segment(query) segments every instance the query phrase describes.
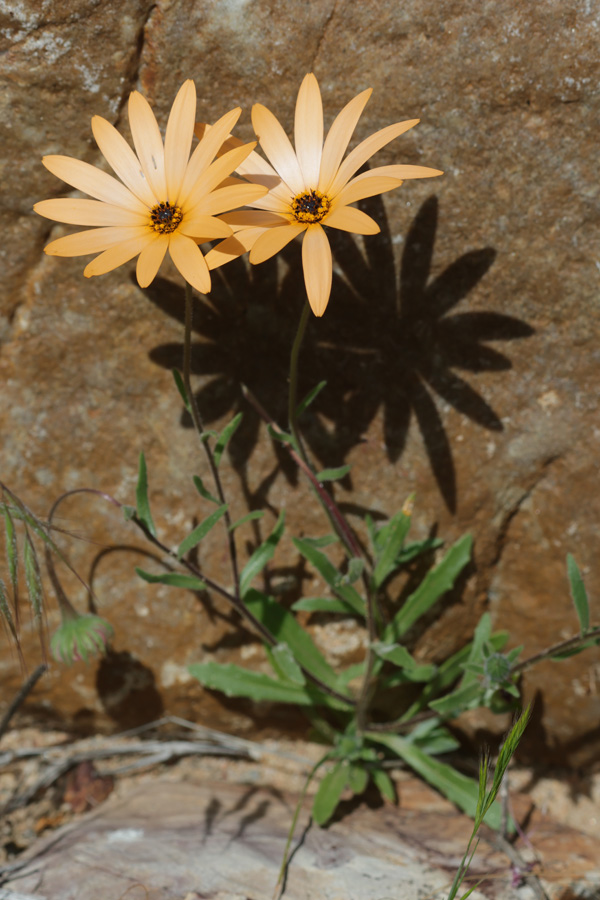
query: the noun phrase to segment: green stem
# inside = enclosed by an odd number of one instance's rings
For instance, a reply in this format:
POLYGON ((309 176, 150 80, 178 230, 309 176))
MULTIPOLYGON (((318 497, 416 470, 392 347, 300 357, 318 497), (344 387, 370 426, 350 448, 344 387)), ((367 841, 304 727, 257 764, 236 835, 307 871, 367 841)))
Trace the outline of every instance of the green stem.
MULTIPOLYGON (((206 454, 214 483, 221 505, 226 503, 222 484, 213 453, 208 441, 202 437, 205 429, 196 399, 191 386, 191 338, 193 318, 193 307, 192 286, 185 282, 185 323, 184 338, 183 379, 191 416, 197 433, 206 454)), ((235 599, 240 600, 240 585, 235 535, 231 528, 232 521, 228 509, 223 516, 224 525, 226 529, 234 586, 235 599)))
POLYGON ((296 448, 299 452, 307 465, 309 465, 308 460, 298 428, 297 421, 297 412, 298 362, 300 349, 302 344, 310 311, 310 307, 308 301, 306 301, 303 309, 291 352, 290 361, 289 388, 288 413, 290 430, 292 434, 296 448))

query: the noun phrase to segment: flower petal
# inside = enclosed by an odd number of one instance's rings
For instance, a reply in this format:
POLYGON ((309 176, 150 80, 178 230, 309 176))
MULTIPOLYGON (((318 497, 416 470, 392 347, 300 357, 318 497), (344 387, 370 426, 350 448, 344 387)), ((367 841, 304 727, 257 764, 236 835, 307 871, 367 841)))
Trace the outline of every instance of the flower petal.
POLYGON ((305 75, 299 91, 296 105, 295 116, 294 137, 297 159, 304 178, 304 190, 314 189, 318 183, 323 145, 323 109, 319 85, 313 73, 305 75))
MULTIPOLYGON (((197 181, 211 163, 231 130, 235 125, 241 113, 241 107, 237 107, 224 115, 212 126, 204 126, 201 137, 188 163, 180 194, 180 200, 183 204, 197 181)), ((193 130, 198 134, 198 125, 193 130)))
MULTIPOLYGON (((252 264, 257 264, 265 261, 273 256, 294 239, 298 235, 302 233, 309 226, 301 223, 292 223, 272 228, 265 231, 261 234, 251 250, 249 259, 252 264)), ((235 237, 240 238, 239 232, 235 237)))
POLYGON ((154 240, 152 233, 148 231, 144 235, 134 236, 107 249, 88 264, 84 270, 84 276, 89 277, 104 274, 114 269, 127 262, 141 252, 148 243, 154 240))
POLYGON ((318 190, 324 193, 329 193, 329 187, 334 178, 357 123, 372 92, 372 89, 367 89, 355 97, 343 108, 334 121, 329 131, 323 148, 320 175, 318 186, 318 190))
POLYGON ((92 121, 92 130, 97 144, 103 155, 117 175, 124 183, 148 208, 152 208, 157 202, 144 175, 139 161, 126 141, 113 125, 100 116, 93 116, 92 121))
POLYGON ((149 220, 148 215, 141 215, 136 212, 96 200, 61 198, 39 201, 33 208, 38 214, 55 221, 76 225, 100 226, 121 225, 146 225, 149 220))
POLYGON ((136 268, 136 277, 139 285, 143 288, 147 287, 154 279, 159 269, 169 245, 169 236, 164 234, 155 234, 150 242, 146 244, 141 251, 138 257, 136 268))
POLYGON ((165 174, 164 151, 162 137, 154 113, 145 98, 139 92, 135 91, 130 94, 128 106, 129 120, 134 146, 144 174, 153 193, 161 202, 167 199, 167 190, 165 174))
POLYGON ((208 240, 231 237, 232 231, 230 227, 221 220, 213 216, 207 215, 195 214, 184 218, 178 228, 178 232, 193 238, 208 240))
POLYGON ((355 207, 347 206, 339 206, 327 215, 322 224, 342 230, 359 234, 376 234, 380 232, 380 228, 376 221, 365 213, 355 207))
POLYGON ((245 228, 236 233, 233 237, 221 242, 208 252, 206 256, 206 261, 210 270, 217 268, 241 256, 253 247, 256 241, 264 232, 264 228, 258 227, 252 228, 245 228))
POLYGON ((214 161, 199 179, 181 206, 184 215, 193 210, 200 201, 220 184, 252 151, 256 144, 252 142, 233 149, 227 152, 214 161))
POLYGON ((411 165, 389 165, 375 168, 364 174, 369 174, 380 175, 387 177, 397 178, 403 180, 409 179, 435 177, 444 174, 442 170, 426 167, 411 165))
POLYGON ((175 232, 170 236, 169 253, 176 267, 186 281, 200 292, 205 294, 209 292, 211 287, 211 279, 205 259, 197 244, 191 238, 175 232))
POLYGON ((260 185, 241 183, 216 189, 203 198, 195 208, 193 212, 209 215, 214 215, 241 206, 247 205, 254 201, 259 199, 267 193, 267 188, 260 185))
POLYGON ((243 228, 256 227, 264 227, 289 224, 287 220, 269 211, 255 210, 235 210, 221 215, 220 218, 228 224, 234 232, 238 231, 243 228))
POLYGON ((260 104, 255 104, 252 109, 252 123, 261 145, 270 161, 277 172, 290 189, 293 196, 304 191, 304 179, 295 153, 287 135, 277 119, 267 108, 260 104))
POLYGON ((319 317, 323 315, 329 300, 332 281, 332 256, 330 246, 324 231, 320 225, 316 224, 308 227, 302 243, 302 257, 305 285, 309 303, 314 314, 319 317))
POLYGON ((170 113, 166 129, 164 150, 165 158, 165 171, 167 184, 168 198, 172 204, 178 204, 189 158, 194 129, 196 110, 196 89, 193 80, 189 79, 184 82, 177 94, 170 113))
POLYGON ((52 155, 43 157, 42 162, 48 170, 71 186, 99 200, 125 208, 141 214, 147 214, 147 207, 122 184, 109 174, 83 161, 65 156, 52 155))
POLYGON ((401 186, 402 180, 391 177, 378 175, 374 173, 381 170, 372 171, 363 173, 353 179, 345 185, 332 201, 332 210, 344 206, 362 199, 389 191, 401 186))
POLYGON ((393 124, 375 133, 360 143, 346 158, 340 166, 327 192, 330 197, 334 197, 364 163, 375 153, 392 140, 418 124, 419 120, 415 119, 393 124))
POLYGON ((46 255, 70 257, 98 253, 119 243, 129 240, 134 237, 151 234, 150 228, 130 227, 112 227, 91 229, 62 237, 53 241, 44 248, 46 255))

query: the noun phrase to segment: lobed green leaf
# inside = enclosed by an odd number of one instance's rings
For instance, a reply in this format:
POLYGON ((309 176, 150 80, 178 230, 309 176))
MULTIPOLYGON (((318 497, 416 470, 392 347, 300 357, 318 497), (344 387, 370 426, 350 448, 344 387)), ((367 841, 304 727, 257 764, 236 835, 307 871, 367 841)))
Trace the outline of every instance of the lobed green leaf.
POLYGON ((214 662, 191 664, 187 670, 206 687, 223 693, 227 696, 245 697, 257 701, 282 702, 311 707, 316 703, 315 692, 308 686, 301 686, 275 679, 263 673, 253 671, 231 664, 221 664, 214 662))

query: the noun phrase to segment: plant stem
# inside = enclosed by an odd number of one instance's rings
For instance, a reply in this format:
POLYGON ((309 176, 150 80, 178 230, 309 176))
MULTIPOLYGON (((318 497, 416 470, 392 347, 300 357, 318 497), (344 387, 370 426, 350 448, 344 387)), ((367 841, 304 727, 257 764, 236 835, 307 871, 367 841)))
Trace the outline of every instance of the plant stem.
MULTIPOLYGON (((193 315, 193 309, 192 286, 186 281, 185 286, 185 323, 184 338, 183 379, 191 416, 196 431, 206 454, 214 483, 221 505, 226 503, 221 480, 212 450, 207 439, 203 439, 204 425, 195 396, 192 389, 190 376, 191 370, 191 338, 193 315)), ((226 529, 234 586, 234 593, 237 601, 240 601, 240 586, 235 535, 231 528, 231 518, 228 508, 223 517, 224 525, 226 529)))
POLYGON ((308 460, 298 428, 297 421, 297 410, 298 364, 299 354, 306 329, 310 308, 309 304, 307 299, 304 305, 297 331, 292 347, 290 360, 288 412, 289 425, 296 447, 306 464, 309 465, 308 460))

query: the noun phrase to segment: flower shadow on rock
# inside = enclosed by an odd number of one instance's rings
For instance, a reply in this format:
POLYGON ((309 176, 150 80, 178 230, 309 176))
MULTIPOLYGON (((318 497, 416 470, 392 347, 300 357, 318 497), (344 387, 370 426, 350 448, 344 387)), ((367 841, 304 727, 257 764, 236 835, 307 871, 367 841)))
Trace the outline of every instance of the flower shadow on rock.
MULTIPOLYGON (((451 448, 434 395, 482 427, 497 432, 503 430, 499 416, 456 369, 471 373, 508 371, 512 366, 509 359, 486 342, 527 338, 535 332, 525 321, 491 310, 448 314, 479 283, 494 262, 496 251, 489 247, 464 254, 431 281, 430 276, 438 214, 435 195, 424 202, 409 229, 402 256, 398 291, 392 242, 381 198, 370 198, 359 204, 382 226, 379 237, 365 240, 364 256, 348 234, 333 230, 329 233, 335 261, 342 275, 334 273, 331 305, 322 319, 310 319, 301 353, 299 397, 324 379, 328 384, 301 420, 302 433, 312 453, 323 466, 339 466, 364 437, 381 406, 384 413, 384 438, 389 460, 396 462, 403 452, 412 415, 416 418, 438 487, 449 510, 456 510, 456 478, 451 448)), ((209 378, 196 394, 199 407, 207 425, 242 410, 245 416, 229 447, 231 461, 245 483, 245 468, 259 437, 260 419, 244 399, 239 384, 246 384, 279 425, 286 427, 289 353, 305 298, 299 246, 293 242, 278 256, 286 271, 280 278, 276 259, 254 267, 239 259, 214 272, 210 300, 197 300, 194 312, 194 332, 200 339, 192 347, 192 374, 209 378)), ((184 318, 184 291, 175 284, 159 279, 145 292, 155 304, 181 323, 184 318)), ((294 484, 298 475, 285 450, 275 442, 278 463, 251 498, 251 508, 266 503, 268 491, 279 470, 294 484)), ((150 352, 151 360, 166 368, 182 368, 182 343, 160 345, 150 352)), ((191 419, 184 411, 181 424, 191 428, 191 419)))
MULTIPOLYGON (((243 420, 227 448, 235 469, 242 475, 258 441, 261 419, 242 395, 241 385, 246 385, 278 424, 287 429, 287 389, 291 349, 305 299, 299 244, 292 244, 279 255, 287 271, 279 278, 278 260, 270 260, 259 266, 249 266, 245 260, 235 261, 213 273, 213 287, 209 298, 195 299, 193 331, 200 339, 192 344, 191 372, 208 379, 196 393, 199 409, 207 426, 225 417, 243 411, 243 420)), ((301 353, 299 396, 306 394, 324 374, 318 364, 316 344, 319 322, 310 320, 301 353)), ((176 285, 162 278, 144 292, 157 306, 183 324, 185 310, 184 291, 176 285)), ((313 453, 324 464, 340 456, 319 419, 312 421, 306 439, 313 453)), ((182 367, 183 343, 159 345, 150 352, 150 359, 169 370, 182 367)), ((292 484, 297 482, 297 468, 281 444, 273 442, 278 464, 265 481, 264 495, 280 469, 292 484)), ((181 422, 184 427, 192 427, 191 417, 183 410, 181 422)), ((343 287, 343 281, 338 277, 334 279, 334 288, 343 287)), ((266 496, 253 498, 265 504, 266 496)))
POLYGON ((327 418, 335 418, 337 442, 342 456, 360 441, 381 406, 384 413, 384 438, 389 460, 397 461, 404 449, 412 415, 416 418, 438 487, 450 512, 456 510, 456 476, 450 443, 434 395, 480 426, 497 433, 503 429, 499 416, 486 401, 455 369, 473 373, 506 371, 513 367, 509 359, 485 342, 530 337, 535 331, 520 319, 491 311, 473 311, 447 315, 482 279, 493 263, 497 252, 489 247, 464 254, 431 281, 430 276, 438 214, 437 198, 433 195, 423 203, 408 232, 401 260, 399 292, 397 288, 392 243, 381 200, 375 197, 361 203, 380 224, 382 232, 377 241, 365 242, 365 256, 357 252, 355 243, 342 232, 331 237, 334 257, 352 288, 342 305, 334 303, 331 315, 324 317, 319 343, 320 355, 326 357, 319 368, 336 373, 337 379, 324 394, 320 410, 327 418))

